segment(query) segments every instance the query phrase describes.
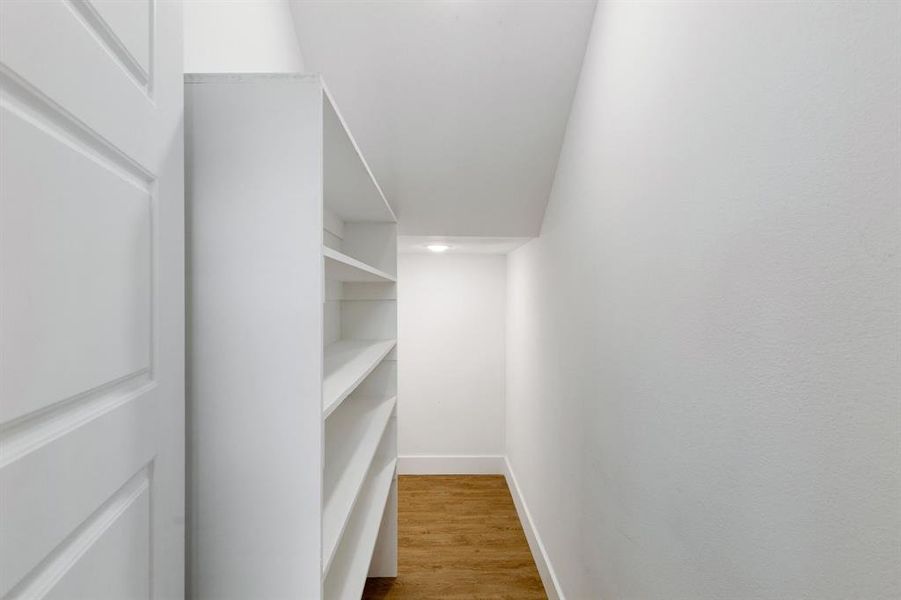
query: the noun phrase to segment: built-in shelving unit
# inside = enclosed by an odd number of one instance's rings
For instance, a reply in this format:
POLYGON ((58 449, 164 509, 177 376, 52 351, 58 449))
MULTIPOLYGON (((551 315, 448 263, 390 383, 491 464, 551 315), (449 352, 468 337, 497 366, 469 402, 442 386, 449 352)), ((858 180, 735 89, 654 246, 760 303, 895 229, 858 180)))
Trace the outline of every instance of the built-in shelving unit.
POLYGON ((186 82, 186 123, 188 166, 190 393, 191 431, 191 593, 198 597, 271 597, 359 599, 367 576, 396 576, 396 398, 397 392, 396 219, 323 82, 317 75, 187 75, 186 82))
POLYGON ((322 572, 325 599, 359 599, 367 574, 394 576, 396 569, 396 410, 396 228, 393 215, 333 104, 326 101, 325 110, 323 237, 324 285, 324 366, 322 415, 325 421, 322 539, 322 572), (327 165, 353 162, 354 169, 330 169, 327 165), (363 198, 365 202, 352 202, 351 198, 363 198))

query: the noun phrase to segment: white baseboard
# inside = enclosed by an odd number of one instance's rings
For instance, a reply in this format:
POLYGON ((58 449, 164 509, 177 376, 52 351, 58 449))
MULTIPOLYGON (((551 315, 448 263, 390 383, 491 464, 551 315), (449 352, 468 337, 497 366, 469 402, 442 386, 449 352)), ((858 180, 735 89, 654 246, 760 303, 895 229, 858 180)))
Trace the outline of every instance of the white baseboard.
POLYGON ((522 525, 534 560, 549 600, 566 600, 539 533, 533 521, 518 484, 508 459, 504 456, 505 475, 520 521, 522 525))
POLYGON ((500 455, 403 455, 398 457, 398 474, 419 475, 490 474, 505 475, 505 457, 500 455))

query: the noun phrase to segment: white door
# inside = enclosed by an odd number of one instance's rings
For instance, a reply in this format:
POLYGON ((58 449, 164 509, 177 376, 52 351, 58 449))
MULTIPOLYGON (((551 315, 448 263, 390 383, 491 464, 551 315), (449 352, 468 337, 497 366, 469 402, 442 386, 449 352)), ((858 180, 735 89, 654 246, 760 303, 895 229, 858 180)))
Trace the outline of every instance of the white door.
POLYGON ((0 0, 0 399, 0 598, 117 599, 182 597, 184 586, 184 272, 181 5, 173 0, 0 0))

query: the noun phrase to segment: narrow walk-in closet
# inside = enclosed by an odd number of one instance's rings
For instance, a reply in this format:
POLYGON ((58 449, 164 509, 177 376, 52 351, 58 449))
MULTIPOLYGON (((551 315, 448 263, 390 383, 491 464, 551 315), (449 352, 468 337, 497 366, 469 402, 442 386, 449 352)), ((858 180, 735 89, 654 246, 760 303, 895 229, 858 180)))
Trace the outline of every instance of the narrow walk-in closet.
POLYGON ((0 600, 901 600, 901 0, 0 0, 0 600))

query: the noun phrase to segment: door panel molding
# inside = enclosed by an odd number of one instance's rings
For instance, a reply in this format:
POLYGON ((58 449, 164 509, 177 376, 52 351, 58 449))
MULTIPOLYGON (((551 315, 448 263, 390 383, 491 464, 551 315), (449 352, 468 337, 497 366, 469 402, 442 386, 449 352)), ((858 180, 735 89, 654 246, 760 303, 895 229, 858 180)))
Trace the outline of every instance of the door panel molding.
POLYGON ((151 379, 150 370, 145 368, 71 398, 19 418, 0 426, 0 469, 64 435, 149 392, 156 387, 157 383, 151 379))
POLYGON ((154 187, 155 175, 133 159, 109 140, 47 96, 6 65, 0 61, 0 106, 22 119, 51 135, 61 142, 78 151, 119 176, 141 190, 149 194, 154 187))
MULTIPOLYGON (((152 460, 134 475, 36 566, 12 589, 4 596, 4 600, 41 598, 47 595, 56 585, 103 536, 107 531, 111 529, 128 509, 143 496, 151 494, 153 466, 152 460)), ((152 557, 152 528, 148 525, 148 557, 152 557)), ((148 563, 148 588, 151 569, 148 563)))
POLYGON ((12 117, 4 120, 1 163, 5 176, 0 185, 4 197, 0 205, 4 234, 0 241, 0 252, 11 258, 2 262, 4 285, 0 292, 4 309, 0 316, 4 335, 0 344, 5 356, 0 372, 4 401, 0 410, 0 422, 15 419, 145 369, 152 371, 155 341, 155 251, 155 207, 151 194, 135 188, 110 171, 23 120, 12 117))
MULTIPOLYGON (((159 108, 167 103, 166 99, 157 98, 158 92, 165 92, 154 82, 154 98, 149 97, 145 88, 138 85, 132 76, 112 54, 102 40, 83 20, 66 0, 51 0, 36 2, 29 0, 3 0, 0 4, 0 59, 11 71, 75 117, 147 170, 154 170, 163 150, 159 127, 164 124, 159 108)), ((154 39, 154 49, 159 41, 154 39)))
POLYGON ((159 453, 157 431, 148 426, 158 408, 158 393, 145 393, 35 449, 0 469, 0 563, 3 567, 0 583, 0 596, 29 573, 78 529, 126 482, 143 467, 156 459, 159 453))
POLYGON ((148 64, 146 68, 132 52, 111 24, 107 22, 95 6, 87 0, 63 0, 80 19, 87 29, 97 38, 99 42, 132 80, 146 93, 148 97, 152 98, 152 66, 148 63, 152 56, 153 38, 153 26, 155 8, 153 0, 148 0, 148 11, 149 15, 146 33, 147 60, 148 64))

